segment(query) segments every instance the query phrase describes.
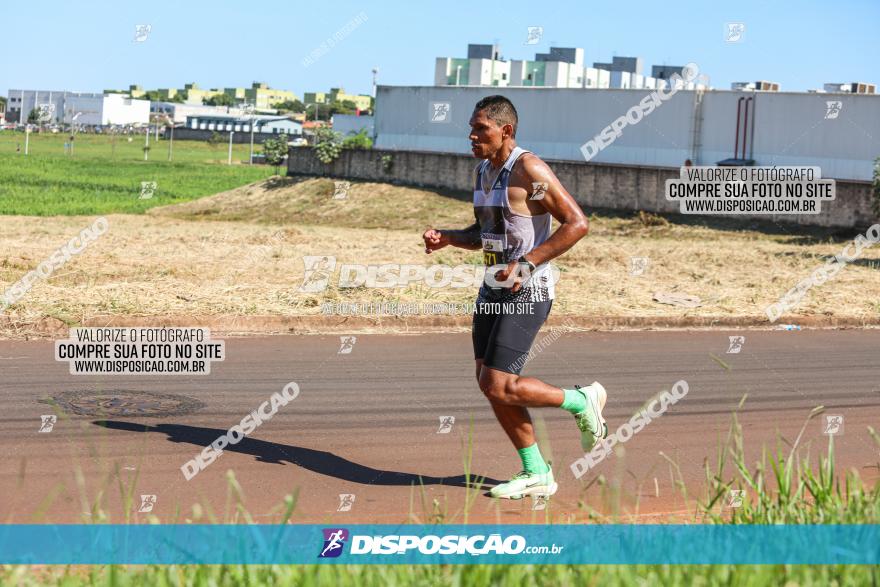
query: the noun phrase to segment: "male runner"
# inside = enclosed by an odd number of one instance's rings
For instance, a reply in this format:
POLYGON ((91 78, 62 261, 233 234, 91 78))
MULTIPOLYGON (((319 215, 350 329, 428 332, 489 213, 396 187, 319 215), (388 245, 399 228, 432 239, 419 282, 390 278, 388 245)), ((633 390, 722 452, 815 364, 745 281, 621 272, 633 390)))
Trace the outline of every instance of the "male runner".
POLYGON ((550 169, 540 158, 516 145, 517 113, 512 103, 501 95, 485 97, 477 103, 469 123, 471 127, 470 139, 474 157, 484 160, 475 169, 473 202, 476 222, 464 230, 429 229, 422 235, 427 254, 449 245, 472 250, 482 249, 485 263, 496 279, 486 279, 478 292, 473 320, 472 335, 478 384, 488 399, 499 422, 518 451, 524 469, 509 481, 492 488, 490 495, 497 498, 520 499, 528 495, 552 495, 558 490, 552 471, 540 453, 527 407, 559 407, 573 414, 580 432, 582 449, 588 453, 600 439, 608 435, 602 414, 607 392, 597 381, 585 387, 561 389, 519 374, 534 339, 549 313, 554 295, 554 287, 548 262, 568 250, 588 233, 588 221, 579 206, 550 169), (551 235, 552 217, 559 221, 560 227, 551 235), (503 282, 509 287, 496 287, 503 282))

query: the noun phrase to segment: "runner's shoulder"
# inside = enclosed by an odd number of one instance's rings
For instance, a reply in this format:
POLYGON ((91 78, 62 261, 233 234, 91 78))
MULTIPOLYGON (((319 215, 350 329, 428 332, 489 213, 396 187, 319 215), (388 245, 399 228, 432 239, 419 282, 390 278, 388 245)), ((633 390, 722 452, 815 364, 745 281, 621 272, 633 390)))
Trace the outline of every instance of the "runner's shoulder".
POLYGON ((512 174, 514 178, 524 182, 525 185, 530 185, 532 181, 538 181, 545 180, 552 171, 547 163, 543 161, 540 157, 530 152, 526 152, 517 159, 512 170, 512 174))

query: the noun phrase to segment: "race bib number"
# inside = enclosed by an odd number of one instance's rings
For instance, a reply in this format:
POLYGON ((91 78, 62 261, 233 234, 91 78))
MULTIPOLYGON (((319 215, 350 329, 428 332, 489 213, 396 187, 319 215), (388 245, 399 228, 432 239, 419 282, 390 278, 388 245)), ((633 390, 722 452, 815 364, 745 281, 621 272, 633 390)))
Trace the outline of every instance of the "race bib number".
POLYGON ((482 246, 484 263, 487 267, 504 263, 504 235, 493 235, 489 236, 482 236, 482 246))

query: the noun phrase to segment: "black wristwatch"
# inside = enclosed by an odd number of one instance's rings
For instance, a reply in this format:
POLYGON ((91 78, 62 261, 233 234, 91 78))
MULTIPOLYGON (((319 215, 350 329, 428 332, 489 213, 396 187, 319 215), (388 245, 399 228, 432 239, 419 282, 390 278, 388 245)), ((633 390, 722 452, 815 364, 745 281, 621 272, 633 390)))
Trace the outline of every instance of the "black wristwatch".
POLYGON ((519 264, 527 264, 529 268, 530 274, 535 272, 537 268, 537 266, 526 258, 527 257, 523 256, 518 259, 519 264))

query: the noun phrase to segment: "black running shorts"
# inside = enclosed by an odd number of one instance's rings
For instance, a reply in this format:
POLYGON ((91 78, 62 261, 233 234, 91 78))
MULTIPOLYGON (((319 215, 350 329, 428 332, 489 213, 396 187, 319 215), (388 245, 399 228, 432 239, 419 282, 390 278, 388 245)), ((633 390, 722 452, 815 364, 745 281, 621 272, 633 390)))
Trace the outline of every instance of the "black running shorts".
POLYGON ((472 325, 472 336, 475 359, 483 359, 483 365, 502 371, 514 374, 520 373, 533 343, 541 327, 548 317, 552 305, 551 301, 491 302, 477 303, 472 325))

